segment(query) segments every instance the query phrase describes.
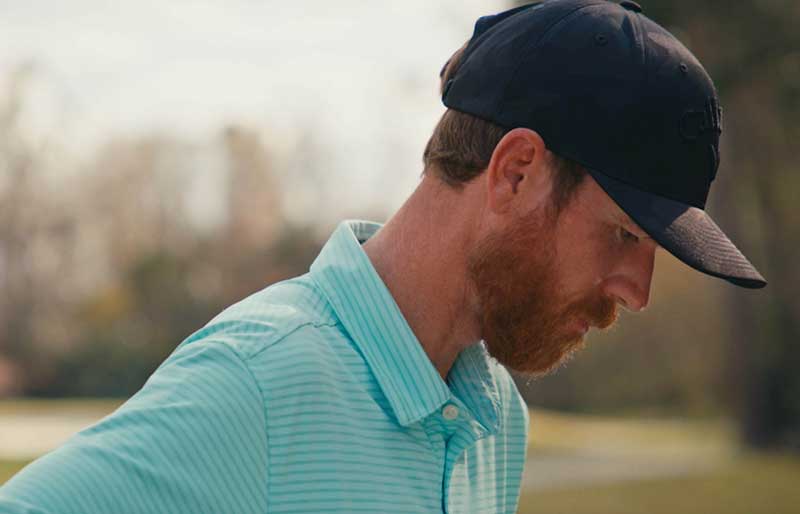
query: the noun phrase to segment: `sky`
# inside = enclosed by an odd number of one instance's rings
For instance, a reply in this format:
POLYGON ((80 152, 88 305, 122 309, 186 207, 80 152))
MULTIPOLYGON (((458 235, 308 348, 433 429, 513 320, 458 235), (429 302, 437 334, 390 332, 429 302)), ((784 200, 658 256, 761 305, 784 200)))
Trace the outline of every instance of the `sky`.
POLYGON ((33 62, 39 80, 29 124, 36 130, 56 132, 77 155, 87 154, 110 134, 132 134, 162 131, 201 141, 229 122, 258 128, 278 155, 298 150, 297 139, 310 131, 324 149, 325 161, 313 172, 342 187, 339 211, 330 215, 345 217, 369 210, 392 212, 415 187, 421 168, 421 153, 433 127, 444 109, 438 96, 438 71, 449 56, 469 38, 476 18, 506 9, 506 2, 485 0, 326 1, 312 0, 288 2, 237 0, 150 1, 50 0, 0 1, 0 83, 20 63, 33 62))

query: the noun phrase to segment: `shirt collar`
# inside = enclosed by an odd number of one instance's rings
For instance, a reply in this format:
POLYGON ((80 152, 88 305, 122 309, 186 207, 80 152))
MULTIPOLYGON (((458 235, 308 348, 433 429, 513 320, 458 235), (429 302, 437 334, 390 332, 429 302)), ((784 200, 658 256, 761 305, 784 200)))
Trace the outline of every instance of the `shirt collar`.
POLYGON ((497 431, 499 402, 496 381, 491 369, 499 364, 491 362, 483 344, 479 343, 461 352, 448 376, 452 391, 442 379, 425 352, 390 293, 360 245, 379 230, 382 225, 370 221, 346 220, 339 224, 311 267, 311 276, 319 286, 366 361, 390 404, 399 423, 405 426, 420 420, 443 405, 455 393, 475 415, 478 421, 491 433, 497 431))

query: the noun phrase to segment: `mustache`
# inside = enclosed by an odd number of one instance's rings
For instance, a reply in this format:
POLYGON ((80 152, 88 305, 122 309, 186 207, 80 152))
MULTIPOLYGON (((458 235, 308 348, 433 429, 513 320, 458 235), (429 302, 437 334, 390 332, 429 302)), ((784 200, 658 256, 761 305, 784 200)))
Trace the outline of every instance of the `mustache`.
POLYGON ((612 326, 616 321, 618 317, 617 303, 609 297, 603 295, 595 294, 571 306, 566 314, 566 317, 580 317, 584 318, 592 325, 602 329, 606 329, 612 326))

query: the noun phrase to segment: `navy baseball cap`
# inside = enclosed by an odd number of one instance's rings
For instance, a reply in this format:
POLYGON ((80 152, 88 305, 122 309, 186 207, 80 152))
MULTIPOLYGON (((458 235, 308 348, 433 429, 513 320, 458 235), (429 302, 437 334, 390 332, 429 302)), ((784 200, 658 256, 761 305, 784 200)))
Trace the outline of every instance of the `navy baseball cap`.
POLYGON ((603 189, 648 235, 681 261, 702 272, 747 288, 765 287, 765 279, 705 212, 706 200, 719 165, 719 139, 721 132, 721 109, 713 82, 697 59, 672 34, 645 16, 636 2, 615 3, 604 0, 547 0, 478 19, 458 67, 443 88, 443 102, 448 108, 467 113, 509 129, 523 126, 538 132, 551 152, 581 164, 603 189))

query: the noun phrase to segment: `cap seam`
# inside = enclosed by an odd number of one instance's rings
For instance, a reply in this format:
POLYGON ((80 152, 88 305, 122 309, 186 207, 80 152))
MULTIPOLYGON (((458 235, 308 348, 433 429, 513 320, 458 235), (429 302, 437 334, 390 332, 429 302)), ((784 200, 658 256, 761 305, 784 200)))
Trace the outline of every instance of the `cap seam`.
POLYGON ((641 45, 641 51, 645 82, 649 75, 647 72, 648 68, 648 60, 647 45, 645 40, 646 32, 643 27, 640 19, 637 13, 625 10, 627 15, 632 18, 632 22, 639 36, 639 41, 641 45))
POLYGON ((649 57, 647 49, 647 45, 645 40, 646 36, 646 31, 643 26, 641 19, 637 13, 631 13, 630 15, 633 19, 633 23, 639 35, 640 41, 642 48, 641 52, 642 56, 643 71, 642 86, 646 88, 649 82, 650 75, 649 70, 649 57))
MULTIPOLYGON (((626 9, 626 15, 632 18, 632 24, 638 35, 641 46, 642 66, 642 76, 640 77, 639 88, 642 91, 650 91, 650 85, 651 71, 649 68, 649 55, 647 49, 648 46, 646 41, 647 33, 639 13, 631 12, 626 9)), ((647 95, 640 95, 636 103, 636 112, 638 113, 636 121, 637 125, 642 123, 643 113, 648 113, 647 95)), ((664 197, 678 202, 687 203, 670 197, 664 197)), ((621 181, 633 187, 638 187, 625 181, 621 181)), ((656 194, 651 191, 647 190, 650 194, 656 194)), ((693 204, 688 204, 696 207, 693 204)))
MULTIPOLYGON (((526 52, 530 49, 533 39, 538 34, 531 34, 529 39, 521 50, 523 56, 515 67, 513 72, 503 89, 503 93, 499 97, 495 106, 495 112, 502 110, 500 104, 504 103, 510 85, 514 82, 525 59, 526 52)), ((584 9, 605 3, 606 2, 593 2, 588 4, 577 7, 570 11, 550 25, 535 41, 537 45, 557 27, 578 12, 584 9)))
MULTIPOLYGON (((467 43, 467 47, 461 57, 460 63, 450 79, 451 83, 458 77, 459 71, 469 60, 473 55, 476 49, 480 47, 482 42, 489 37, 496 27, 521 14, 528 11, 526 9, 533 9, 543 4, 545 0, 540 1, 515 8, 519 11, 500 21, 496 24, 487 28, 473 41, 474 34, 467 43)), ((444 93, 443 97, 447 95, 444 93)))

